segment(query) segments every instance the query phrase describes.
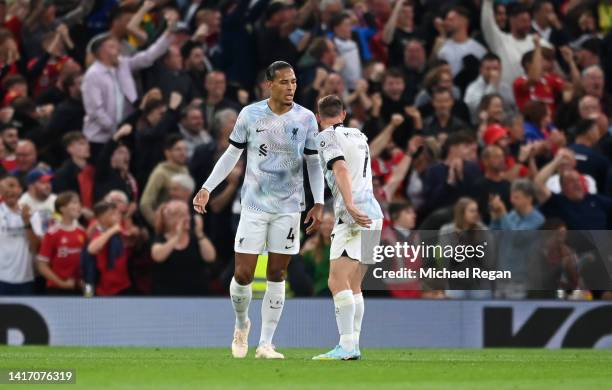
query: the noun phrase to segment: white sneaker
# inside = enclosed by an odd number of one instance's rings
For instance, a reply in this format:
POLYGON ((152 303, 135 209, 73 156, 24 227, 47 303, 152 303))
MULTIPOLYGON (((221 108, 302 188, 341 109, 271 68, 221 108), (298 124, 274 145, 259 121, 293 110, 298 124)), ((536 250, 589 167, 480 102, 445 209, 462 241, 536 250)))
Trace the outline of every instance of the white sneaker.
POLYGON ((232 350, 232 356, 235 358, 242 358, 246 357, 248 350, 248 337, 251 325, 250 320, 248 320, 246 329, 235 328, 234 335, 231 348, 232 350))
POLYGON ((274 346, 270 344, 265 344, 267 345, 261 345, 257 348, 255 357, 257 358, 272 359, 284 359, 284 355, 276 351, 274 346))

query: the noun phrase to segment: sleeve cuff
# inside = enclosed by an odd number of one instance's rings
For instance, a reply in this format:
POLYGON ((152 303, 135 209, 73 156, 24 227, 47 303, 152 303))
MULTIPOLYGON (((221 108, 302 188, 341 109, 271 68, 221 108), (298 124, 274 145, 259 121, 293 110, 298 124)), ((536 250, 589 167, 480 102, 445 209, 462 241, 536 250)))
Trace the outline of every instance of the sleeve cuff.
POLYGON ((332 159, 327 162, 327 169, 329 170, 333 170, 333 164, 337 161, 341 160, 345 160, 343 154, 332 159))
POLYGON ((246 142, 240 143, 235 141, 230 138, 229 141, 229 143, 237 148, 242 149, 244 149, 247 145, 247 143, 246 142))

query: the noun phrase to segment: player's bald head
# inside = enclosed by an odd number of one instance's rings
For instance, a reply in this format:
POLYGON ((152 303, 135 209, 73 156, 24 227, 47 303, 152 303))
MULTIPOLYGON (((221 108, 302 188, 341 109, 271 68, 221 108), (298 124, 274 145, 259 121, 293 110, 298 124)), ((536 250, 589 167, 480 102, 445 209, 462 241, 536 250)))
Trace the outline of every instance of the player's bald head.
POLYGON ((318 113, 322 119, 339 117, 344 111, 344 105, 340 97, 336 95, 328 95, 318 100, 318 113))

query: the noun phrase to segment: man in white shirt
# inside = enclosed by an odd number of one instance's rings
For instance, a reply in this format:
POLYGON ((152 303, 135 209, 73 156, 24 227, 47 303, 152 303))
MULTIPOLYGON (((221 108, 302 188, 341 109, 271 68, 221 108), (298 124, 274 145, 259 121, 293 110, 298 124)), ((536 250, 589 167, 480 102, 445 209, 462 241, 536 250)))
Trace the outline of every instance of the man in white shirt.
POLYGON ((352 38, 352 23, 350 15, 346 13, 341 13, 332 18, 331 25, 334 33, 334 37, 333 41, 337 51, 343 60, 344 64, 340 72, 343 79, 349 90, 354 90, 356 85, 357 80, 362 79, 362 70, 359 49, 356 42, 352 38))
POLYGON ((502 68, 500 58, 496 55, 492 53, 488 53, 482 59, 480 65, 480 76, 467 87, 464 100, 469 109, 473 123, 477 123, 479 107, 483 97, 489 94, 498 94, 502 97, 505 109, 511 111, 516 109, 512 87, 501 80, 501 70, 502 68))
POLYGON ((3 201, 0 205, 0 296, 7 295, 33 295, 34 289, 33 254, 32 250, 37 244, 37 239, 32 230, 30 222, 30 211, 28 206, 21 207, 17 204, 22 192, 22 189, 18 179, 12 176, 8 176, 0 180, 0 195, 3 201))
POLYGON ((32 213, 32 228, 34 232, 39 238, 43 237, 47 230, 53 217, 56 195, 52 193, 52 189, 51 182, 53 175, 45 169, 39 168, 34 168, 26 175, 25 180, 28 187, 26 192, 20 197, 18 203, 20 207, 27 205, 32 213))
POLYGON ((464 57, 471 55, 480 60, 487 52, 483 46, 469 36, 469 12, 462 7, 454 7, 447 12, 444 24, 444 31, 448 34, 448 38, 444 42, 438 53, 438 58, 445 60, 449 63, 453 76, 456 76, 463 68, 463 61, 464 57))
MULTIPOLYGON (((531 26, 531 17, 527 7, 519 3, 513 4, 509 7, 508 12, 510 20, 510 34, 501 30, 496 23, 493 10, 493 0, 483 0, 481 15, 481 26, 483 34, 488 45, 491 50, 500 57, 502 66, 502 81, 511 86, 515 79, 524 74, 521 64, 522 56, 527 52, 534 49, 533 36, 530 32, 531 26)), ((542 40, 542 46, 551 47, 547 41, 542 40)))

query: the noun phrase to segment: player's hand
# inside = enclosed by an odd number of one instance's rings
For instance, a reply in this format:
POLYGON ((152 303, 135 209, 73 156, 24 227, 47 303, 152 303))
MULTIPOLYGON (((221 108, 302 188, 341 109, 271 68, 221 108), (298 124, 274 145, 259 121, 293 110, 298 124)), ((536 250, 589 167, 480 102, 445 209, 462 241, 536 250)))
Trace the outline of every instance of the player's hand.
POLYGON ((320 225, 322 220, 323 208, 323 204, 315 204, 308 212, 304 222, 306 224, 312 221, 310 225, 307 227, 306 232, 308 234, 318 231, 320 225))
POLYGON ((360 226, 364 227, 369 228, 372 223, 372 221, 367 215, 362 212, 356 207, 353 205, 348 205, 347 210, 356 223, 360 226))
POLYGON ((206 213, 206 212, 205 208, 209 200, 210 195, 209 191, 205 189, 201 189, 196 195, 193 200, 193 202, 194 210, 199 213, 202 214, 206 213))

